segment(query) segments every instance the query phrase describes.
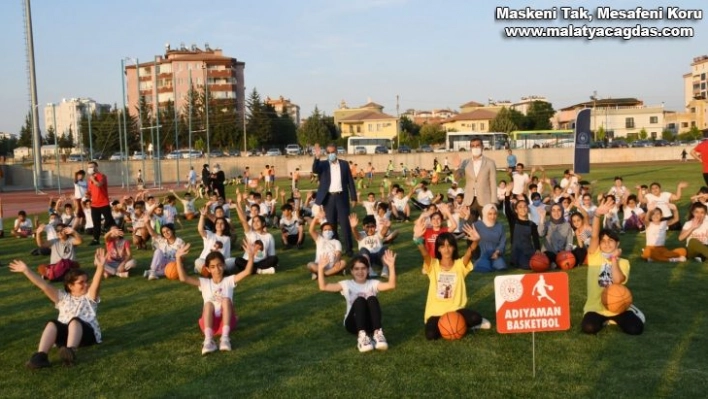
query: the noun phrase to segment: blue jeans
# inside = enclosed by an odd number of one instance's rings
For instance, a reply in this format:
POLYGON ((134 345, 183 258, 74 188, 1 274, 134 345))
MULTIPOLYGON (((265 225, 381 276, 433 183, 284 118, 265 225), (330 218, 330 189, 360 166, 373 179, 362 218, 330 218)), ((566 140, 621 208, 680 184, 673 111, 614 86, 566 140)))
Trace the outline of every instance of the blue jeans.
POLYGON ((491 255, 495 252, 493 251, 486 251, 481 254, 480 258, 474 261, 474 267, 473 271, 478 272, 491 272, 503 270, 507 268, 506 264, 502 256, 500 256, 495 259, 491 259, 491 255))

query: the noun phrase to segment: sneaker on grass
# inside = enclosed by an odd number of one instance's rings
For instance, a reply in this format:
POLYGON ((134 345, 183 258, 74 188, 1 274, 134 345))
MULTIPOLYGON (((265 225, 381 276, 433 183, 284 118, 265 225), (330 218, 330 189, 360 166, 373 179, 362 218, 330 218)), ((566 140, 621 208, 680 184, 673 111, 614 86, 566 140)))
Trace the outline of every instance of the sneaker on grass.
POLYGON ((275 274, 275 268, 273 267, 268 267, 270 268, 261 269, 257 269, 257 274, 275 274))
POLYGON ((383 333, 382 329, 379 329, 374 331, 373 337, 375 349, 383 351, 388 349, 388 345, 385 337, 383 333))
POLYGON ((219 349, 221 351, 231 351, 232 349, 230 341, 230 338, 227 336, 222 336, 220 340, 219 349))
POLYGON ((205 355, 214 352, 218 349, 216 343, 211 339, 207 340, 205 340, 202 350, 202 355, 205 355))
POLYGON ((632 304, 628 309, 628 311, 630 311, 634 313, 642 322, 642 323, 646 323, 646 318, 643 312, 636 307, 636 306, 632 304))
POLYGON ((368 352, 374 349, 374 346, 370 338, 366 333, 366 331, 362 330, 358 332, 357 346, 358 350, 363 353, 368 352))
POLYGON ((49 362, 47 353, 41 352, 35 352, 26 364, 27 367, 31 369, 37 369, 50 367, 51 363, 49 362))
POLYGON ((63 347, 62 346, 59 350, 59 356, 65 366, 72 366, 74 363, 76 359, 76 352, 75 348, 63 347))
POLYGON ((482 320, 480 324, 476 326, 473 326, 473 329, 484 329, 486 330, 491 329, 492 326, 490 321, 488 319, 484 318, 482 318, 482 320))

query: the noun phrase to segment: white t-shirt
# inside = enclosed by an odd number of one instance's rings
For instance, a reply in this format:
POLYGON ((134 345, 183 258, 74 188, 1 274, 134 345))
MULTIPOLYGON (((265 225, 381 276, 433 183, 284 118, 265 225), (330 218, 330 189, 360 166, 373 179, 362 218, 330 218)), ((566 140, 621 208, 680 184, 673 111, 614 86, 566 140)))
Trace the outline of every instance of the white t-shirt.
POLYGON ((360 240, 358 242, 359 249, 365 248, 369 250, 370 252, 375 253, 379 252, 383 246, 383 240, 379 233, 376 233, 370 236, 365 234, 362 230, 359 235, 364 237, 360 240))
POLYGON ((345 321, 356 298, 362 297, 366 299, 372 296, 376 296, 379 292, 378 287, 380 280, 370 279, 361 285, 353 280, 343 280, 338 282, 342 288, 341 293, 345 298, 346 302, 346 310, 344 319, 345 321))
POLYGON ((323 255, 327 255, 330 260, 329 268, 330 266, 331 268, 332 262, 337 252, 342 252, 342 246, 340 241, 334 238, 329 240, 325 239, 322 235, 319 235, 316 244, 316 252, 315 263, 318 263, 323 255))
POLYGON ((330 181, 329 192, 343 192, 343 185, 341 177, 341 171, 338 159, 335 163, 329 162, 330 172, 330 181))
POLYGON ((281 229, 285 229, 288 235, 296 235, 299 233, 298 228, 299 221, 293 212, 293 215, 289 218, 282 216, 279 223, 281 229))
POLYGON ((666 234, 668 227, 666 221, 662 221, 658 224, 650 223, 646 226, 646 246, 664 246, 666 239, 666 234))
POLYGON ((186 200, 182 199, 183 200, 180 200, 184 208, 184 213, 186 214, 191 213, 195 213, 196 211, 194 203, 195 203, 195 199, 190 200, 186 200))
POLYGON ((176 207, 172 206, 174 205, 165 204, 164 206, 163 204, 163 217, 166 223, 169 224, 174 224, 175 220, 175 218, 178 212, 176 207))
POLYGON ((164 257, 171 261, 176 261, 176 251, 184 245, 184 241, 180 238, 177 237, 171 245, 164 237, 157 237, 153 239, 153 247, 162 251, 164 257))
POLYGON ((74 237, 70 237, 63 241, 57 238, 48 242, 48 246, 51 250, 50 255, 50 264, 58 263, 61 259, 75 260, 75 250, 74 252, 75 239, 74 237))
POLYGON ((375 209, 378 202, 374 201, 362 201, 362 204, 365 208, 367 216, 368 215, 375 215, 376 211, 375 209))
POLYGON ((656 203, 657 208, 661 209, 662 213, 662 217, 671 217, 672 213, 668 205, 670 203, 670 199, 672 194, 669 192, 662 192, 659 196, 649 193, 646 194, 645 197, 647 204, 651 204, 652 202, 656 203))
POLYGON ((219 236, 213 232, 206 230, 206 238, 203 238, 204 248, 202 252, 199 257, 201 259, 206 259, 206 256, 215 249, 216 242, 221 242, 221 249, 219 250, 225 258, 229 258, 231 250, 230 246, 231 244, 231 238, 225 235, 219 236))
MULTIPOLYGON (((695 239, 699 240, 703 245, 708 245, 708 218, 704 218, 704 220, 702 224, 690 234, 690 235, 687 239, 686 244, 687 246, 691 239, 695 239)), ((692 221, 688 220, 690 221, 685 222, 683 226, 682 230, 690 230, 692 221)))
POLYGON ((211 278, 207 278, 199 277, 199 290, 201 291, 203 298, 205 304, 209 302, 213 303, 215 316, 220 317, 222 312, 222 299, 227 298, 233 300, 233 292, 237 284, 234 282, 234 276, 226 276, 219 283, 215 283, 211 278))
POLYGON ((22 222, 20 222, 18 218, 15 221, 13 230, 15 231, 19 230, 28 234, 30 234, 33 228, 33 226, 32 221, 28 218, 27 218, 22 222))
POLYGON ((434 195, 432 191, 430 189, 426 190, 418 189, 417 192, 417 201, 421 203, 426 206, 431 204, 432 200, 434 199, 434 195))
POLYGON ((404 196, 400 198, 397 196, 395 196, 392 201, 393 204, 397 211, 404 211, 405 207, 409 201, 409 197, 408 196, 404 196))
POLYGON ((454 199, 459 194, 464 194, 464 190, 461 188, 453 189, 452 187, 448 189, 447 194, 448 197, 454 199))
POLYGON ((637 206, 633 208, 629 208, 628 206, 625 206, 623 210, 623 220, 628 220, 632 215, 632 213, 641 218, 644 213, 643 209, 637 206))
POLYGON ((529 175, 525 173, 514 172, 512 176, 513 182, 512 194, 523 194, 526 190, 527 186, 530 181, 529 175))
POLYGON ((78 182, 74 183, 74 190, 75 188, 74 197, 76 199, 81 199, 85 196, 88 186, 88 182, 85 180, 79 180, 78 182))
POLYGON ((89 324, 93 329, 94 335, 97 343, 101 343, 101 330, 97 320, 97 308, 101 298, 96 298, 96 300, 91 300, 85 295, 78 297, 73 296, 62 289, 58 291, 58 299, 54 307, 59 310, 58 321, 65 324, 69 324, 72 319, 76 317, 89 324))
MULTIPOLYGON (((262 234, 254 231, 250 231, 245 234, 245 236, 248 242, 252 244, 259 240, 263 243, 264 253, 265 256, 275 256, 275 246, 273 237, 270 233, 266 233, 262 234)), ((249 260, 249 258, 247 251, 243 256, 243 259, 249 260)), ((260 261, 259 257, 255 257, 254 261, 260 261)))

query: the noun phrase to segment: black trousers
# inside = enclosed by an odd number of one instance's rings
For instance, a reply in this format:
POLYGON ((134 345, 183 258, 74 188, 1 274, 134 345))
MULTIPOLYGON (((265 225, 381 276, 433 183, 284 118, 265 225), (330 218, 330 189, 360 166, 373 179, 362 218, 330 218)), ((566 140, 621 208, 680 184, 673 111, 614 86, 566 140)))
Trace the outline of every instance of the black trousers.
POLYGON ((101 226, 101 215, 104 219, 104 225, 105 229, 109 229, 112 226, 116 224, 112 216, 111 209, 112 208, 108 205, 101 207, 91 207, 91 215, 94 227, 93 230, 93 240, 98 242, 102 231, 101 226))
POLYGON ((333 224, 333 230, 335 234, 335 237, 339 239, 338 227, 341 227, 341 242, 346 253, 350 253, 353 247, 351 229, 349 220, 350 212, 350 205, 348 195, 343 192, 337 194, 331 193, 326 196, 322 204, 324 208, 326 216, 328 222, 333 224))
MULTIPOLYGON (((279 262, 278 257, 274 255, 275 256, 269 256, 259 261, 254 263, 253 273, 255 274, 257 271, 257 269, 266 269, 272 267, 277 268, 279 262)), ((248 261, 242 257, 235 258, 235 264, 239 270, 245 270, 248 261)))
POLYGON ((354 302, 350 311, 345 320, 345 327, 347 331, 353 334, 357 334, 359 331, 364 330, 370 335, 376 330, 382 328, 381 321, 382 318, 380 305, 377 296, 371 296, 368 298, 358 297, 354 302))
POLYGON ((633 312, 629 310, 615 316, 607 317, 595 312, 589 312, 585 314, 581 323, 581 328, 584 333, 591 334, 597 334, 604 326, 606 321, 611 320, 615 321, 622 331, 630 335, 640 335, 643 331, 644 324, 640 318, 633 312))
MULTIPOLYGON (((441 338, 441 334, 438 327, 439 316, 431 316, 427 321, 425 325, 425 331, 426 339, 431 340, 435 340, 441 338)), ((463 308, 457 310, 464 318, 469 329, 482 323, 482 316, 477 312, 473 310, 463 308)))

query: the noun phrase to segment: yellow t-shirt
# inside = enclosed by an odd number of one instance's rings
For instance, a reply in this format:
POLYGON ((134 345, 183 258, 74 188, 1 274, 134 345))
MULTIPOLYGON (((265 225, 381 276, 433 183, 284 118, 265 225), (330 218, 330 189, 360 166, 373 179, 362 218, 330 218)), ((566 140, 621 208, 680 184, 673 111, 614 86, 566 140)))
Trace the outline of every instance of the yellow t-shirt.
POLYGON ((465 279, 466 275, 474 269, 471 260, 467 265, 463 264, 462 258, 456 259, 450 270, 443 270, 438 259, 434 258, 426 269, 425 264, 423 272, 429 276, 429 285, 424 318, 424 323, 431 317, 436 316, 440 316, 448 312, 457 310, 466 307, 467 297, 465 279))
MULTIPOLYGON (((612 283, 612 267, 610 261, 603 256, 599 249, 594 253, 588 255, 587 292, 587 299, 584 308, 584 313, 591 312, 595 312, 605 316, 614 316, 618 313, 611 312, 604 307, 601 297, 603 289, 612 283)), ((628 259, 619 258, 619 268, 625 276, 625 281, 621 284, 626 284, 629 278, 630 266, 628 259)))

